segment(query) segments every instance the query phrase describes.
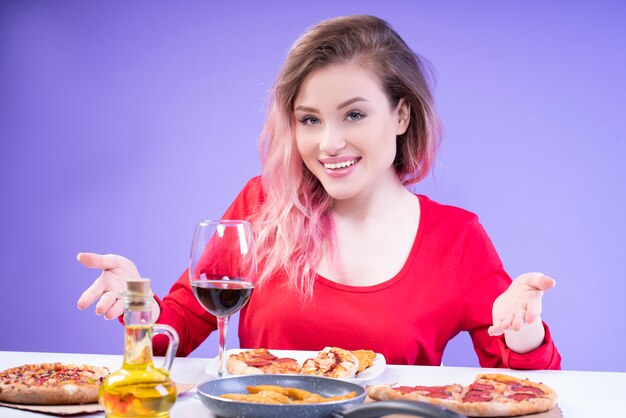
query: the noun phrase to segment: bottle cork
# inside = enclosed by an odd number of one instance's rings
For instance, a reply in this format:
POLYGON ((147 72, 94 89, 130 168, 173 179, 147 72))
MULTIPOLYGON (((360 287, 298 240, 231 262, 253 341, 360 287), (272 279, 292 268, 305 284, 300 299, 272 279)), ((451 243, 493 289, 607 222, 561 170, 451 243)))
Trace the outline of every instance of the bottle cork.
POLYGON ((127 281, 127 290, 125 294, 125 309, 132 312, 139 311, 149 311, 152 303, 150 284, 150 279, 138 279, 136 280, 131 280, 127 281))
POLYGON ((148 294, 150 293, 150 279, 144 279, 140 279, 132 280, 127 281, 127 290, 130 292, 148 294))

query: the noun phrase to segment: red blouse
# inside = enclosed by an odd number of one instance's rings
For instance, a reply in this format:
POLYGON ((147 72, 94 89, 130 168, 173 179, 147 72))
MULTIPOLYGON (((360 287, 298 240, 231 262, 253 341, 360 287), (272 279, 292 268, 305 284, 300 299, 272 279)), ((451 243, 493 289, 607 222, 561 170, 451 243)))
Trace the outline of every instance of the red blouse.
MULTIPOLYGON (((315 283, 313 300, 306 305, 283 285, 285 280, 281 273, 264 286, 255 288, 248 304, 241 312, 239 327, 240 346, 244 348, 319 350, 326 346, 337 346, 348 349, 369 349, 384 354, 389 364, 439 365, 447 342, 462 331, 469 331, 481 366, 527 369, 559 369, 561 358, 552 340, 547 325, 544 343, 534 351, 521 355, 513 352, 506 347, 503 336, 492 337, 486 332, 492 321, 491 310, 495 298, 508 288, 511 282, 489 238, 474 214, 459 208, 439 204, 422 195, 418 195, 421 210, 419 227, 409 256, 400 272, 392 278, 378 285, 358 287, 339 284, 318 275, 315 283)), ((161 314, 157 322, 172 325, 181 337, 178 355, 189 355, 216 327, 215 317, 205 311, 194 299, 186 270, 164 298, 160 300, 161 314)), ((227 219, 246 219, 264 200, 260 177, 249 181, 222 218, 227 219)), ((167 340, 155 338, 155 354, 164 352, 167 340)))

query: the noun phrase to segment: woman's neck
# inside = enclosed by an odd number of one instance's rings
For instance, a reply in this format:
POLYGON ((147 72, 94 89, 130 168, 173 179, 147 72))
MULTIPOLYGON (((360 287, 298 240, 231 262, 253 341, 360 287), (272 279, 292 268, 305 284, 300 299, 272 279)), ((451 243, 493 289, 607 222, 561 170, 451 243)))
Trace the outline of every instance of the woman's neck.
POLYGON ((336 220, 340 219, 346 222, 351 222, 360 223, 378 219, 381 217, 392 216, 399 211, 401 212, 408 205, 412 205, 415 198, 411 192, 407 190, 395 173, 389 176, 383 176, 366 192, 349 199, 339 200, 334 200, 331 212, 336 220))

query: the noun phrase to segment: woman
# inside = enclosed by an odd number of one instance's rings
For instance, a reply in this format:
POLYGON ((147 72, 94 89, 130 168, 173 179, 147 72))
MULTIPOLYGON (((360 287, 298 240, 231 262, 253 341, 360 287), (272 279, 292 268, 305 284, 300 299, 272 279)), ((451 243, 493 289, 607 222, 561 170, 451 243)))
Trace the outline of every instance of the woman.
MULTIPOLYGON (((427 79, 426 65, 383 20, 369 16, 350 16, 323 21, 304 34, 291 49, 274 85, 268 117, 260 142, 263 176, 250 180, 222 218, 251 220, 257 243, 260 275, 252 298, 241 314, 239 333, 241 347, 254 348, 317 350, 329 345, 352 349, 364 348, 383 353, 389 363, 439 365, 447 342, 461 331, 469 331, 482 367, 560 369, 560 356, 540 315, 543 292, 555 285, 553 280, 539 273, 526 273, 511 282, 496 252, 474 213, 436 203, 424 196, 411 193, 405 186, 423 180, 432 166, 441 131, 427 79)), ((185 271, 166 296, 155 305, 153 319, 173 326, 181 336, 179 355, 188 355, 216 328, 215 321, 195 300, 185 271)), ((140 277, 131 261, 116 255, 79 254, 78 259, 88 267, 103 269, 103 273, 77 302, 81 310, 100 298, 95 311, 111 320, 123 312, 118 294, 127 279, 140 277)), ((164 348, 155 340, 155 352, 164 348)))

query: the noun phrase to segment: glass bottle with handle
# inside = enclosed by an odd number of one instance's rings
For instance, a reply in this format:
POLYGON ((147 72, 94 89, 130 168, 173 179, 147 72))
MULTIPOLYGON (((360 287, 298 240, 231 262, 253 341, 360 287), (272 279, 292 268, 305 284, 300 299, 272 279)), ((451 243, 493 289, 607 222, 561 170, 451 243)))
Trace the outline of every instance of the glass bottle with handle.
POLYGON ((127 291, 123 293, 125 330, 124 357, 122 368, 108 376, 100 386, 99 400, 105 409, 106 417, 111 418, 134 417, 150 417, 167 418, 177 398, 176 387, 169 374, 177 349, 179 340, 176 331, 167 325, 153 324, 151 316, 152 304, 155 303, 148 278, 127 282, 127 291), (152 336, 162 334, 170 338, 162 369, 155 366, 153 362, 152 336))

